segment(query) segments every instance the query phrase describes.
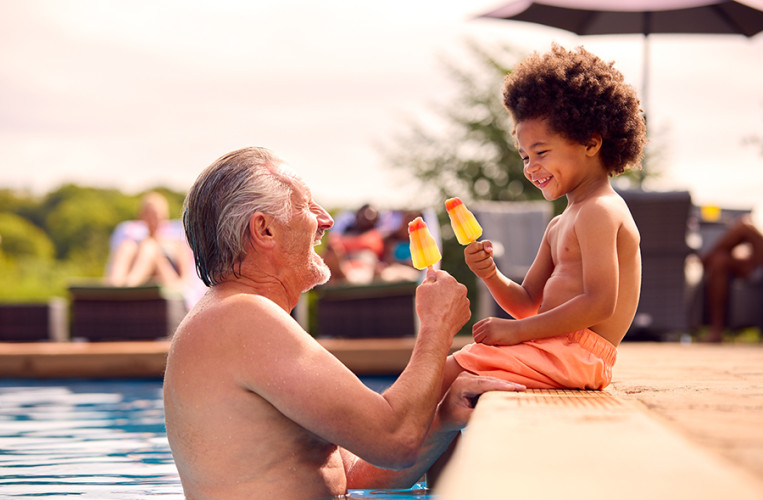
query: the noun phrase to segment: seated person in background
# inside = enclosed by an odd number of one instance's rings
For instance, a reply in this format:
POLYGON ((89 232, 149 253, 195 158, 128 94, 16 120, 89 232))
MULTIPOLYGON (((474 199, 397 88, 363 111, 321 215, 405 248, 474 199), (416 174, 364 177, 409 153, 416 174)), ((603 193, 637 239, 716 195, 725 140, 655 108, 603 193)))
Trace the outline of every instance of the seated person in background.
POLYGON ((332 273, 331 282, 346 282, 356 284, 368 284, 375 280, 388 282, 401 281, 418 281, 423 279, 423 274, 412 266, 409 246, 408 223, 418 216, 423 216, 429 220, 434 236, 436 229, 431 222, 435 218, 434 214, 424 214, 420 211, 399 211, 395 210, 379 211, 370 204, 365 204, 355 213, 345 212, 338 216, 334 227, 328 234, 328 245, 322 256, 332 273))
POLYGON ((705 283, 710 321, 710 330, 708 336, 705 340, 709 342, 722 342, 730 283, 731 277, 748 278, 758 268, 763 266, 763 235, 754 225, 749 215, 743 215, 719 239, 702 259, 704 269, 706 277, 705 283))
POLYGON ((190 266, 190 255, 187 245, 182 238, 173 237, 168 221, 169 210, 167 200, 158 192, 150 192, 143 196, 140 212, 140 221, 131 221, 122 228, 122 239, 113 250, 106 276, 107 283, 113 286, 136 286, 148 283, 157 283, 181 291, 186 287, 186 280, 190 266))
POLYGON ((353 218, 344 225, 336 230, 329 232, 327 248, 323 257, 330 269, 333 280, 354 283, 370 283, 377 275, 377 267, 384 253, 384 239, 377 226, 379 219, 379 211, 368 203, 357 210, 353 218))
POLYGON ((413 268, 410 249, 408 229, 408 224, 419 216, 425 216, 421 211, 401 211, 394 214, 393 230, 386 235, 384 241, 384 255, 380 264, 380 278, 384 281, 415 281, 421 278, 421 271, 413 268))

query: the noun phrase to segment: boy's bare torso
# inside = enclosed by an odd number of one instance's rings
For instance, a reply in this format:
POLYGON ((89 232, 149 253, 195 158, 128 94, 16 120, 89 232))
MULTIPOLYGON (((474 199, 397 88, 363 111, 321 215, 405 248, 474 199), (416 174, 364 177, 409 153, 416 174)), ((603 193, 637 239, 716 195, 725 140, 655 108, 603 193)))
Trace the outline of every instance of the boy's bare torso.
POLYGON ((616 251, 616 275, 608 279, 617 279, 617 296, 614 312, 609 318, 597 324, 591 325, 590 329, 617 347, 627 331, 635 314, 640 294, 641 266, 638 231, 626 204, 617 194, 612 192, 582 201, 568 207, 562 214, 551 221, 544 237, 544 244, 548 244, 552 263, 552 272, 543 287, 543 297, 538 313, 550 310, 585 292, 584 265, 593 265, 598 264, 584 259, 577 233, 582 224, 597 224, 596 230, 606 233, 611 231, 616 251), (611 216, 606 221, 590 220, 585 215, 592 212, 587 209, 591 203, 597 203, 599 209, 608 211, 611 216))

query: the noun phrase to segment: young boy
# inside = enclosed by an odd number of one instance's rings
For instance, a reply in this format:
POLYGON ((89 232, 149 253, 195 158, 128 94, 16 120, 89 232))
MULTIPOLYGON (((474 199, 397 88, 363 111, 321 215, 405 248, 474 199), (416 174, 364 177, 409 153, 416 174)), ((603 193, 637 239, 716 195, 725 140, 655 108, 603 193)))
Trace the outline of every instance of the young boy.
POLYGON ((639 163, 645 141, 645 127, 636 93, 614 67, 581 48, 571 52, 555 44, 546 55, 535 54, 519 64, 505 80, 504 103, 515 123, 514 135, 524 164, 524 175, 541 190, 547 201, 566 195, 568 204, 564 212, 549 223, 536 257, 521 285, 506 278, 494 265, 492 243, 486 240, 470 244, 465 250, 466 264, 487 286, 497 303, 517 320, 488 317, 473 325, 474 342, 448 358, 443 384, 444 390, 463 369, 481 375, 490 375, 533 388, 603 389, 610 383, 618 345, 632 322, 639 300, 641 271, 638 230, 624 201, 612 188, 608 179, 639 163))

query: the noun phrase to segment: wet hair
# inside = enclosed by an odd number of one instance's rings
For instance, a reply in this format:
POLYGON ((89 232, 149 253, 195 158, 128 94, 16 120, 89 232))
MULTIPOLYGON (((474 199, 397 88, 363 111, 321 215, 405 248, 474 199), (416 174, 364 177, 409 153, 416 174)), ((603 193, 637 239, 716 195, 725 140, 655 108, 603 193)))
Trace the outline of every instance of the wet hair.
POLYGON ((646 140, 646 128, 637 93, 633 87, 625 83, 623 75, 614 67, 614 62, 606 63, 581 47, 571 52, 557 44, 553 44, 551 51, 542 55, 535 53, 521 62, 506 76, 503 92, 504 104, 516 124, 525 120, 546 119, 551 129, 570 140, 584 144, 595 134, 600 134, 602 138, 601 156, 604 166, 610 175, 616 175, 631 167, 640 168, 640 162, 646 140))
POLYGON ((207 286, 216 285, 228 274, 237 275, 247 250, 250 218, 256 212, 266 213, 285 223, 289 221, 292 211, 291 197, 296 176, 284 166, 282 160, 265 148, 251 147, 231 152, 218 159, 203 171, 192 186, 184 202, 183 223, 187 239, 193 251, 197 272, 207 286))

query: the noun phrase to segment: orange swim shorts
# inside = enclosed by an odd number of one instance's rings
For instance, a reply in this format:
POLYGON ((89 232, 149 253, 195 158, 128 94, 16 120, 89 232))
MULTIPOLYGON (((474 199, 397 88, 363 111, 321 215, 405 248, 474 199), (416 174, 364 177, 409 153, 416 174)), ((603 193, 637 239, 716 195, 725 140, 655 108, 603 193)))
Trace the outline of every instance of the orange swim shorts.
POLYGON ((495 346, 476 343, 467 345, 453 355, 458 364, 465 370, 479 375, 490 376, 525 385, 531 389, 590 389, 601 390, 611 383, 613 365, 616 360, 616 348, 606 340, 590 330, 586 329, 569 334, 534 340, 511 346, 495 346))

